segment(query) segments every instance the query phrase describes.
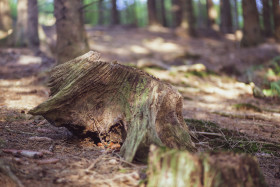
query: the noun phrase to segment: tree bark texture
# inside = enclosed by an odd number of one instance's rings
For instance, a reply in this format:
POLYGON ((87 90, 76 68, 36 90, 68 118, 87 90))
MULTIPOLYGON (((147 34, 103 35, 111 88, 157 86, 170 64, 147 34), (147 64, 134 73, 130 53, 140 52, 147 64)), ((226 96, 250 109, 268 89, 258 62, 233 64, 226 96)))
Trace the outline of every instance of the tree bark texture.
POLYGON ((241 45, 244 47, 254 46, 257 45, 262 42, 261 29, 260 30, 259 20, 258 9, 257 11, 256 1, 254 0, 242 0, 243 16, 244 22, 243 33, 243 37, 241 41, 241 45))
POLYGON ((195 25, 195 19, 194 15, 193 8, 192 0, 181 0, 182 9, 183 13, 182 24, 181 22, 181 27, 186 30, 187 33, 191 36, 196 36, 195 25))
POLYGON ((160 148, 152 145, 150 151, 148 165, 148 183, 147 187, 167 187, 171 186, 182 187, 233 187, 241 186, 246 187, 263 187, 267 186, 261 173, 257 162, 254 158, 245 154, 225 153, 201 153, 197 155, 192 154, 186 151, 171 150, 163 147, 160 148))
POLYGON ((221 18, 221 24, 220 29, 222 33, 231 33, 233 28, 232 27, 232 20, 231 9, 231 5, 229 0, 221 0, 220 2, 221 18))
POLYGON ((119 25, 120 23, 120 17, 119 12, 117 8, 117 0, 111 0, 112 7, 111 12, 111 19, 112 23, 110 24, 115 25, 119 25))
POLYGON ((3 31, 7 32, 8 31, 11 29, 12 29, 12 23, 11 12, 9 4, 9 1, 7 0, 0 0, 0 30, 3 31))
POLYGON ((172 0, 172 13, 173 27, 179 27, 181 25, 182 21, 182 15, 183 17, 182 11, 182 7, 181 0, 172 0))
POLYGON ((26 46, 28 43, 27 31, 28 23, 28 0, 18 0, 17 9, 17 19, 15 31, 14 36, 14 45, 17 46, 26 46))
POLYGON ((159 26, 160 24, 160 22, 157 16, 156 1, 157 0, 147 0, 148 14, 149 27, 150 26, 159 26))
POLYGON ((54 11, 56 19, 57 41, 56 51, 57 53, 57 60, 58 64, 63 63, 80 55, 88 51, 89 49, 86 34, 84 27, 83 19, 83 15, 81 7, 82 7, 82 1, 80 0, 71 1, 65 0, 54 0, 54 11))
POLYGON ((182 111, 182 98, 180 94, 169 85, 162 82, 146 73, 134 68, 121 65, 117 63, 110 63, 99 61, 99 55, 93 52, 88 53, 73 60, 55 67, 52 71, 50 80, 51 96, 48 100, 29 112, 30 114, 37 115, 41 115, 45 118, 52 124, 56 126, 64 126, 79 136, 83 136, 88 133, 96 142, 105 141, 119 142, 122 146, 121 153, 125 160, 130 162, 135 158, 139 160, 145 160, 148 156, 149 146, 152 144, 161 145, 165 145, 172 148, 182 149, 186 149, 190 151, 195 151, 187 126, 183 120, 182 111))
POLYGON ((167 25, 166 13, 164 0, 160 0, 160 6, 161 20, 162 26, 166 27, 167 25))
POLYGON ((212 0, 208 0, 206 1, 207 13, 207 18, 208 28, 214 29, 214 31, 217 26, 216 25, 217 11, 216 11, 212 0))
POLYGON ((275 38, 279 43, 280 39, 280 8, 279 1, 277 0, 273 0, 273 9, 274 25, 274 34, 275 38))
POLYGON ((264 29, 264 33, 266 37, 272 36, 272 14, 271 16, 272 9, 271 4, 271 0, 262 0, 263 8, 262 12, 263 14, 264 29))
POLYGON ((38 30, 38 7, 37 0, 28 0, 28 25, 27 30, 28 42, 28 46, 31 47, 38 47, 40 44, 38 30))

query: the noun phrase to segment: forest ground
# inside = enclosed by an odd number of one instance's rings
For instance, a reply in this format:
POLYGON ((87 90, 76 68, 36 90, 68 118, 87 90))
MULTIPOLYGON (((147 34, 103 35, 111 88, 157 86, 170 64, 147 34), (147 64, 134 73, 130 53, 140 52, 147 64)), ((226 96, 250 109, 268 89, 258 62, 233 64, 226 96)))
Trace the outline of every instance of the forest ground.
MULTIPOLYGON (((280 101, 279 97, 261 98, 254 98, 252 90, 252 85, 248 84, 251 80, 261 87, 267 79, 266 74, 271 65, 271 60, 280 54, 280 46, 269 40, 260 46, 246 49, 240 48, 239 43, 233 40, 235 35, 203 37, 197 38, 178 37, 174 31, 167 30, 153 31, 145 29, 123 28, 109 28, 97 27, 87 29, 91 49, 100 52, 103 60, 110 61, 116 60, 120 63, 139 67, 164 81, 171 83, 184 97, 183 115, 189 127, 197 136, 196 144, 200 151, 215 150, 228 150, 252 154, 257 158, 261 169, 269 186, 280 186, 280 101)), ((98 146, 88 138, 80 140, 75 137, 64 128, 52 126, 40 116, 30 116, 28 111, 48 98, 47 78, 51 67, 55 65, 54 60, 40 53, 36 54, 27 48, 0 48, 0 55, 0 157, 10 167, 12 171, 25 186, 86 186, 90 184, 98 186, 138 186, 140 181, 145 182, 145 173, 146 165, 138 163, 127 163, 119 157, 118 151, 98 146), (38 151, 38 155, 26 157, 19 152, 13 152, 8 149, 38 151)), ((0 182, 5 182, 12 185, 13 181, 0 173, 0 182)))

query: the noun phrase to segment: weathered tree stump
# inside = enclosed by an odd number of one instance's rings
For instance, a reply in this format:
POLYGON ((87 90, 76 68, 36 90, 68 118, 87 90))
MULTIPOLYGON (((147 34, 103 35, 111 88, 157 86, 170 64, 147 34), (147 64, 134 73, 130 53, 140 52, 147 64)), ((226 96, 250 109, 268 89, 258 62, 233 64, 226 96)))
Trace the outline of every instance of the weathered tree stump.
POLYGON ((180 151, 152 145, 150 151, 148 166, 148 187, 167 187, 171 186, 182 187, 235 187, 239 186, 248 187, 263 187, 267 186, 257 164, 256 160, 251 156, 244 154, 238 154, 227 152, 206 153, 192 154, 186 151, 180 151))
POLYGON ((195 147, 191 140, 188 129, 182 117, 182 96, 168 84, 162 82, 156 78, 135 68, 129 67, 113 62, 111 63, 99 61, 99 55, 93 52, 89 52, 84 55, 56 67, 52 70, 49 85, 51 89, 51 95, 49 99, 29 112, 30 114, 37 115, 41 115, 51 123, 56 126, 64 126, 75 134, 82 136, 86 134, 89 135, 98 142, 99 140, 118 142, 122 144, 121 153, 127 161, 132 161, 135 156, 138 160, 142 160, 148 157, 149 146, 152 144, 161 145, 165 145, 172 148, 183 149, 194 151, 195 147))

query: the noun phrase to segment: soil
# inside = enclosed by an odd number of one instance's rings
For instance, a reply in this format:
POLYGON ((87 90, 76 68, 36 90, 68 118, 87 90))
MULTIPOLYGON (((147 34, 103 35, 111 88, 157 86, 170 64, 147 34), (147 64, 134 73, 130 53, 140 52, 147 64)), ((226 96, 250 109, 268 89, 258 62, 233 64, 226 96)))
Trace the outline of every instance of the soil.
MULTIPOLYGON (((203 36, 194 39, 176 35, 175 31, 168 30, 152 31, 145 29, 126 28, 122 27, 112 28, 97 27, 87 29, 91 49, 100 52, 103 60, 112 61, 134 66, 142 59, 154 59, 170 67, 184 65, 203 64, 207 70, 186 72, 182 71, 175 72, 157 67, 143 67, 145 71, 173 85, 184 97, 183 115, 193 133, 198 135, 195 142, 200 151, 215 150, 226 150, 244 152, 256 156, 267 183, 272 187, 280 186, 280 101, 279 97, 255 98, 253 94, 250 76, 248 74, 253 67, 269 64, 271 59, 279 55, 280 46, 270 41, 257 47, 244 49, 239 47, 239 42, 233 40, 233 35, 215 37, 203 36), (203 128, 199 128, 198 124, 203 124, 203 128), (223 140, 216 138, 222 136, 223 140)), ((146 165, 139 163, 127 163, 118 155, 118 148, 113 149, 105 145, 98 145, 89 138, 80 139, 72 135, 67 129, 52 126, 40 116, 31 116, 27 112, 48 98, 49 93, 47 82, 50 68, 55 65, 55 61, 41 53, 37 53, 25 48, 0 48, 0 55, 0 146, 0 158, 10 167, 12 172, 24 186, 89 186, 135 186, 144 185, 146 165), (7 153, 7 149, 26 150, 38 151, 44 155, 27 157, 19 153, 7 153), (29 137, 49 137, 43 139, 29 137)), ((262 78, 253 75, 255 85, 262 86, 262 78)), ((5 180, 11 187, 15 181, 5 180)))

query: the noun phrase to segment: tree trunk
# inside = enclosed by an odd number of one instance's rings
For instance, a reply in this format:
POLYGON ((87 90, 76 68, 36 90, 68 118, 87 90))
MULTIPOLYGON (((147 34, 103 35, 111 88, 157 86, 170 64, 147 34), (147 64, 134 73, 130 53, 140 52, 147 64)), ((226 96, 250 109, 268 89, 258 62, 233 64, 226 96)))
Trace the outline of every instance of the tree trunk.
POLYGON ((32 110, 28 113, 35 115, 41 115, 45 118, 52 124, 56 126, 64 126, 79 136, 89 136, 97 143, 101 141, 110 141, 122 144, 121 153, 125 160, 131 162, 135 157, 139 160, 143 160, 147 159, 150 144, 163 145, 179 149, 186 149, 190 151, 195 151, 187 126, 183 120, 182 111, 183 102, 181 95, 169 85, 135 68, 124 66, 114 62, 112 63, 103 62, 99 60, 99 55, 93 52, 88 53, 73 60, 55 67, 52 71, 50 80, 51 94, 49 99, 32 110))
POLYGON ((10 30, 11 28, 12 30, 12 23, 11 12, 9 4, 9 1, 7 0, 0 0, 0 31, 2 31, 6 32, 10 30))
POLYGON ((181 0, 183 13, 183 17, 182 21, 181 26, 190 36, 196 36, 195 25, 195 19, 193 11, 192 0, 181 0))
POLYGON ((275 38, 279 43, 280 39, 280 8, 279 1, 277 0, 273 0, 273 9, 274 25, 274 34, 275 38))
POLYGON ((233 10, 234 16, 234 28, 235 32, 237 30, 239 30, 239 21, 238 17, 239 17, 238 13, 238 9, 237 0, 233 0, 233 8, 234 12, 233 10))
POLYGON ((215 8, 212 0, 207 0, 206 3, 207 11, 207 15, 208 21, 207 19, 208 27, 209 28, 215 30, 217 30, 217 26, 218 27, 216 23, 217 16, 217 12, 215 8))
POLYGON ((182 15, 182 7, 181 0, 172 0, 172 13, 173 27, 179 27, 181 25, 183 13, 182 15))
POLYGON ((117 8, 117 0, 111 0, 112 7, 111 12, 111 22, 112 20, 111 24, 114 25, 119 25, 120 23, 120 19, 119 12, 117 8))
POLYGON ((156 1, 154 0, 147 0, 148 14, 149 27, 150 26, 160 26, 160 22, 157 16, 156 1))
POLYGON ((99 0, 98 3, 98 25, 104 25, 104 4, 103 6, 104 1, 103 3, 104 0, 99 0))
POLYGON ((162 26, 166 27, 167 26, 166 13, 165 7, 164 0, 160 0, 160 6, 161 20, 162 26))
POLYGON ((231 8, 230 1, 228 0, 221 0, 220 2, 221 18, 221 24, 220 28, 222 33, 231 33, 232 31, 232 23, 231 8))
POLYGON ((38 47, 40 44, 38 32, 38 7, 37 0, 28 0, 28 25, 27 30, 28 42, 28 46, 34 48, 34 47, 38 47))
POLYGON ((262 42, 261 29, 260 30, 259 20, 258 9, 257 11, 256 1, 254 0, 242 0, 243 17, 244 21, 243 33, 243 37, 241 41, 241 45, 244 47, 254 46, 262 42))
POLYGON ((268 0, 262 0, 263 8, 262 12, 263 14, 264 29, 264 33, 266 37, 268 37, 272 35, 272 31, 271 14, 272 10, 270 2, 272 1, 268 0))
POLYGON ((58 64, 63 63, 88 51, 89 47, 87 41, 86 33, 84 27, 83 18, 83 14, 81 9, 82 5, 82 1, 80 0, 71 1, 65 0, 54 0, 54 11, 56 19, 57 41, 56 51, 57 53, 57 60, 58 64))
POLYGON ((210 153, 201 153, 198 155, 191 154, 186 151, 170 150, 164 147, 158 148, 155 146, 151 146, 149 156, 147 177, 148 175, 148 183, 147 187, 178 186, 184 186, 189 187, 193 186, 198 187, 235 187, 239 186, 248 187, 263 187, 267 186, 261 173, 257 162, 254 157, 244 154, 229 153, 225 152, 220 153, 216 152, 210 153))
POLYGON ((28 43, 27 31, 28 25, 28 0, 18 0, 17 7, 17 19, 15 31, 14 36, 14 45, 17 46, 26 46, 28 43))

